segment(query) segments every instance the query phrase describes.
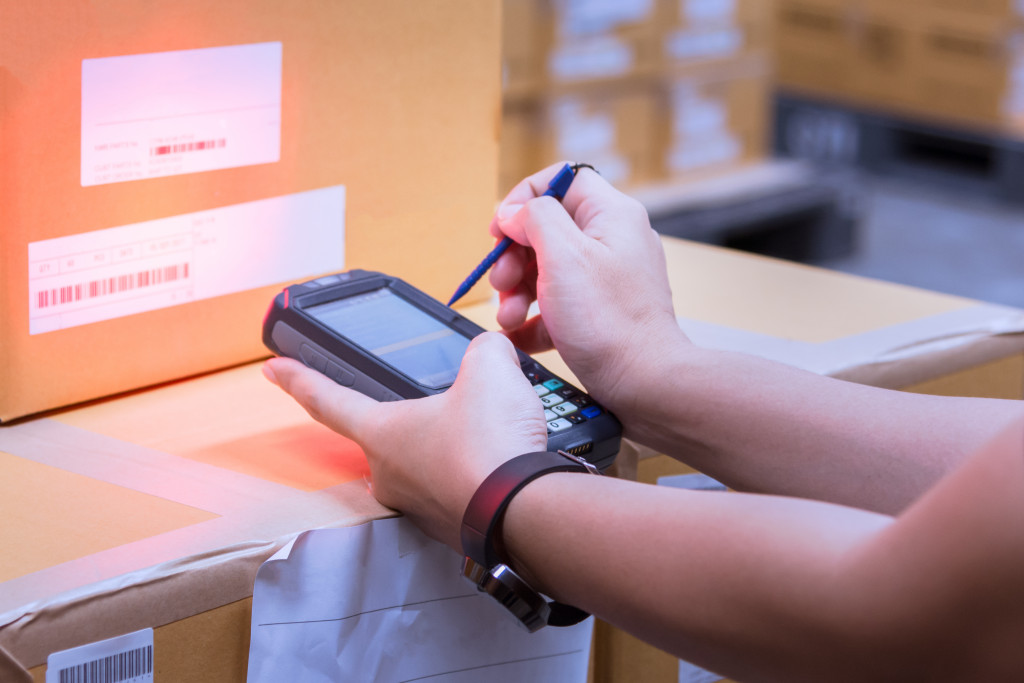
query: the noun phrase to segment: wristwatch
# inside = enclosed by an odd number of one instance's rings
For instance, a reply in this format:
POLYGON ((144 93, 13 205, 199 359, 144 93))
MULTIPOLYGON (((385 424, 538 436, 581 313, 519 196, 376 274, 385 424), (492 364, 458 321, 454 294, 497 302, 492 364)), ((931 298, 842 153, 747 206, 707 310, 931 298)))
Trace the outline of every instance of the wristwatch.
POLYGON ((601 475, 596 467, 582 458, 559 451, 530 453, 519 456, 503 464, 484 480, 473 496, 464 515, 461 528, 461 539, 464 555, 463 575, 476 585, 479 590, 490 595, 512 613, 521 625, 532 633, 546 625, 567 626, 577 624, 590 615, 578 608, 545 599, 540 593, 531 587, 504 562, 500 554, 501 527, 505 510, 512 499, 526 484, 543 475, 556 472, 577 472, 601 475))

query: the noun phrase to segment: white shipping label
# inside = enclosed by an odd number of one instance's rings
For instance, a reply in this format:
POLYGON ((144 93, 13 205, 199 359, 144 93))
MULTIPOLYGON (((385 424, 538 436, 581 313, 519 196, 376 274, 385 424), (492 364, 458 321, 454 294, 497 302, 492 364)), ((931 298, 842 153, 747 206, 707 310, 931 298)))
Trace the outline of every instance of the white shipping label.
POLYGON ((669 35, 665 41, 665 51, 673 59, 682 61, 708 59, 718 59, 732 56, 738 54, 742 50, 744 43, 744 33, 738 29, 726 29, 715 31, 677 31, 669 35))
POLYGON ((581 36, 608 33, 621 24, 635 23, 643 21, 651 15, 654 8, 654 0, 631 0, 627 2, 620 0, 562 0, 554 5, 559 18, 559 33, 564 38, 577 38, 581 36))
POLYGON ((29 334, 37 334, 107 320, 339 270, 344 268, 345 187, 337 186, 30 243, 29 249, 29 334))
POLYGON ((47 659, 46 683, 152 683, 154 679, 154 668, 153 629, 149 628, 121 636, 50 654, 47 659))
POLYGON ((671 169, 677 171, 691 171, 710 167, 738 160, 742 157, 742 145, 735 137, 727 132, 723 131, 718 134, 709 136, 703 139, 683 140, 671 149, 668 155, 668 164, 671 169))
POLYGON ((633 67, 636 60, 633 48, 614 37, 608 36, 599 38, 582 40, 551 52, 549 59, 549 71, 557 80, 570 81, 601 77, 607 77, 627 74, 633 67))
POLYGON ((281 42, 256 44, 90 59, 82 61, 81 186, 89 186, 275 162, 280 158, 281 128, 282 53, 281 42))

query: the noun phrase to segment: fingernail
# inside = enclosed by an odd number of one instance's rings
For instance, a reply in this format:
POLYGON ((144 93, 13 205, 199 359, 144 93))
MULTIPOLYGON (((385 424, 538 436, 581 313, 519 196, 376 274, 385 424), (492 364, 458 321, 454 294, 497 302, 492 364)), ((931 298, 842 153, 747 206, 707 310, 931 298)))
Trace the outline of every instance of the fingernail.
POLYGON ((499 207, 497 214, 497 217, 500 222, 504 222, 510 219, 523 208, 523 204, 509 204, 499 207))
POLYGON ((278 386, 280 386, 279 382, 272 368, 270 366, 268 361, 262 367, 262 371, 264 376, 272 383, 278 386))

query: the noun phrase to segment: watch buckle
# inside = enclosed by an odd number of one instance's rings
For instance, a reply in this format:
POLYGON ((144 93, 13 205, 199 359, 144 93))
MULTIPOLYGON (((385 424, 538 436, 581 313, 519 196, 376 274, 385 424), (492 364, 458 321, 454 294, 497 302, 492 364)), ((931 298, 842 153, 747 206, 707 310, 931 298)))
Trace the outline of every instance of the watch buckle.
POLYGON ((597 467, 582 457, 571 454, 562 450, 558 450, 557 453, 575 463, 584 467, 588 473, 595 475, 601 475, 601 473, 597 467))

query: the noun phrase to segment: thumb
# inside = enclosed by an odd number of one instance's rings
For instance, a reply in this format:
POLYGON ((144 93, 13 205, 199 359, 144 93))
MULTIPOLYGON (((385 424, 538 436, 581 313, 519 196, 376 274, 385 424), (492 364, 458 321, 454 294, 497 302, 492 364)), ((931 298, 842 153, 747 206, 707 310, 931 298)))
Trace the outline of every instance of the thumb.
POLYGON ((495 332, 484 332, 473 339, 464 354, 456 382, 469 380, 479 376, 486 376, 493 381, 507 382, 511 379, 526 381, 520 367, 517 353, 511 342, 502 334, 495 332))
POLYGON ((324 375, 291 358, 277 357, 266 360, 262 371, 268 379, 294 398, 315 420, 344 436, 361 443, 359 430, 368 423, 367 417, 380 403, 358 392, 341 386, 324 375))

